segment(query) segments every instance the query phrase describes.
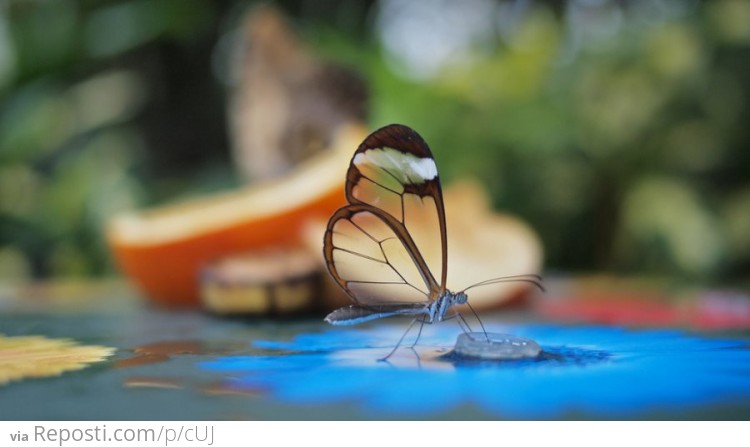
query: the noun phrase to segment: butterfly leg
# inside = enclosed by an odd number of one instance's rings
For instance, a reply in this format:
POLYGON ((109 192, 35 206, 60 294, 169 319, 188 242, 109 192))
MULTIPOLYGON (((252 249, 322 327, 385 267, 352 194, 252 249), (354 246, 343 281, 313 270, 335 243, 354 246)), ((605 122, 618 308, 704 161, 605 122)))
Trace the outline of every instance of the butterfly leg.
MULTIPOLYGON (((456 311, 454 315, 444 319, 444 321, 450 319, 457 318, 457 321, 462 330, 467 334, 473 332, 473 331, 468 323, 465 319, 460 313, 456 311)), ((481 321, 476 314, 474 311, 475 317, 476 315, 478 320, 481 327, 484 335, 488 343, 490 342, 489 337, 481 321)))
POLYGON ((414 325, 417 322, 418 318, 414 318, 409 325, 406 330, 401 337, 396 345, 389 353, 389 354, 378 360, 381 361, 385 361, 393 355, 399 347, 403 341, 405 337, 414 325))
POLYGON ((459 326, 462 330, 463 332, 467 333, 472 332, 472 330, 468 323, 461 314, 457 311, 456 310, 455 314, 450 316, 451 317, 444 318, 444 322, 445 321, 456 318, 456 320, 459 326))
POLYGON ((472 312, 477 320, 485 336, 487 342, 490 343, 490 339, 484 326, 482 322, 477 313, 468 301, 466 303, 469 308, 472 312))
POLYGON ((427 321, 423 318, 418 320, 420 323, 418 334, 414 342, 412 343, 411 348, 414 349, 414 348, 418 342, 421 336, 422 331, 425 323, 427 323, 427 321))

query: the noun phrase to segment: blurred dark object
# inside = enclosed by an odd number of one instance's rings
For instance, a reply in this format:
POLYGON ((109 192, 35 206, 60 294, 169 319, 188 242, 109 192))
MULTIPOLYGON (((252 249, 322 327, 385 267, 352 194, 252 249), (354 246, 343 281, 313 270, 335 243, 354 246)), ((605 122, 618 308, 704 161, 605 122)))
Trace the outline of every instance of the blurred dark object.
POLYGON ((364 80, 355 72, 335 64, 320 62, 296 35, 279 9, 264 5, 248 13, 241 26, 241 37, 237 45, 234 71, 237 83, 231 94, 231 107, 230 112, 234 158, 244 178, 255 181, 275 178, 314 154, 332 146, 334 136, 340 125, 355 122, 366 122, 369 91, 364 80))
POLYGON ((258 251, 221 260, 206 267, 201 276, 201 298, 205 309, 215 314, 236 316, 285 315, 314 311, 321 308, 324 274, 316 255, 304 249, 288 249, 281 249, 258 251))

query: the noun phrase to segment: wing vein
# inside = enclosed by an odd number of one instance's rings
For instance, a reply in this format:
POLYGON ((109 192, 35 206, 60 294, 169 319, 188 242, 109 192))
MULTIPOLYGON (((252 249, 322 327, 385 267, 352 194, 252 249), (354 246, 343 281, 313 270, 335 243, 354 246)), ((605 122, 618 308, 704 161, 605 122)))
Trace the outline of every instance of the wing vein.
POLYGON ((382 242, 380 241, 379 241, 360 226, 350 218, 351 219, 347 219, 350 223, 358 229, 375 243, 379 244, 382 242))
POLYGON ((347 249, 339 247, 334 246, 333 248, 334 250, 338 250, 366 259, 383 264, 386 264, 390 266, 390 264, 386 261, 381 260, 368 256, 364 254, 360 253, 347 249))
MULTIPOLYGON (((402 195, 402 193, 396 191, 381 184, 361 173, 361 170, 360 172, 360 176, 370 181, 376 185, 388 191, 398 195, 402 195)), ((399 184, 403 184, 400 181, 399 184)))
MULTIPOLYGON (((408 285, 426 296, 430 297, 428 294, 409 282, 405 278, 388 260, 388 258, 382 245, 383 242, 393 238, 387 238, 387 239, 379 243, 380 248, 386 262, 385 263, 403 280, 404 284, 408 285)), ((429 284, 426 284, 428 287, 429 289, 429 284)))

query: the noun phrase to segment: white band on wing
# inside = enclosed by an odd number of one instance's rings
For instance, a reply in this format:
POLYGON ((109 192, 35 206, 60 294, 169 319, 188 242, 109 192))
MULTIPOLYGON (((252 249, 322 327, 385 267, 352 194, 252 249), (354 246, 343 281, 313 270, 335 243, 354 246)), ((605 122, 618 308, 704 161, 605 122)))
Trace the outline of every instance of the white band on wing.
POLYGON ((436 178, 438 174, 435 162, 432 158, 420 158, 408 153, 389 148, 382 148, 378 149, 372 149, 358 154, 354 157, 353 162, 356 166, 365 165, 370 165, 386 171, 395 177, 403 184, 410 184, 421 183, 436 178))

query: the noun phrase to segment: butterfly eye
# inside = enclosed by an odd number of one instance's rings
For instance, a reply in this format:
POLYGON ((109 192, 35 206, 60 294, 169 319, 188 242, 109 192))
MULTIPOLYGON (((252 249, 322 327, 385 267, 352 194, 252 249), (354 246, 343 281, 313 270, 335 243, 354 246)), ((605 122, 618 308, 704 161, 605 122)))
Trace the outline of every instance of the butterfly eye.
POLYGON ((466 304, 468 299, 467 295, 463 292, 461 292, 457 294, 455 299, 457 304, 466 304))

